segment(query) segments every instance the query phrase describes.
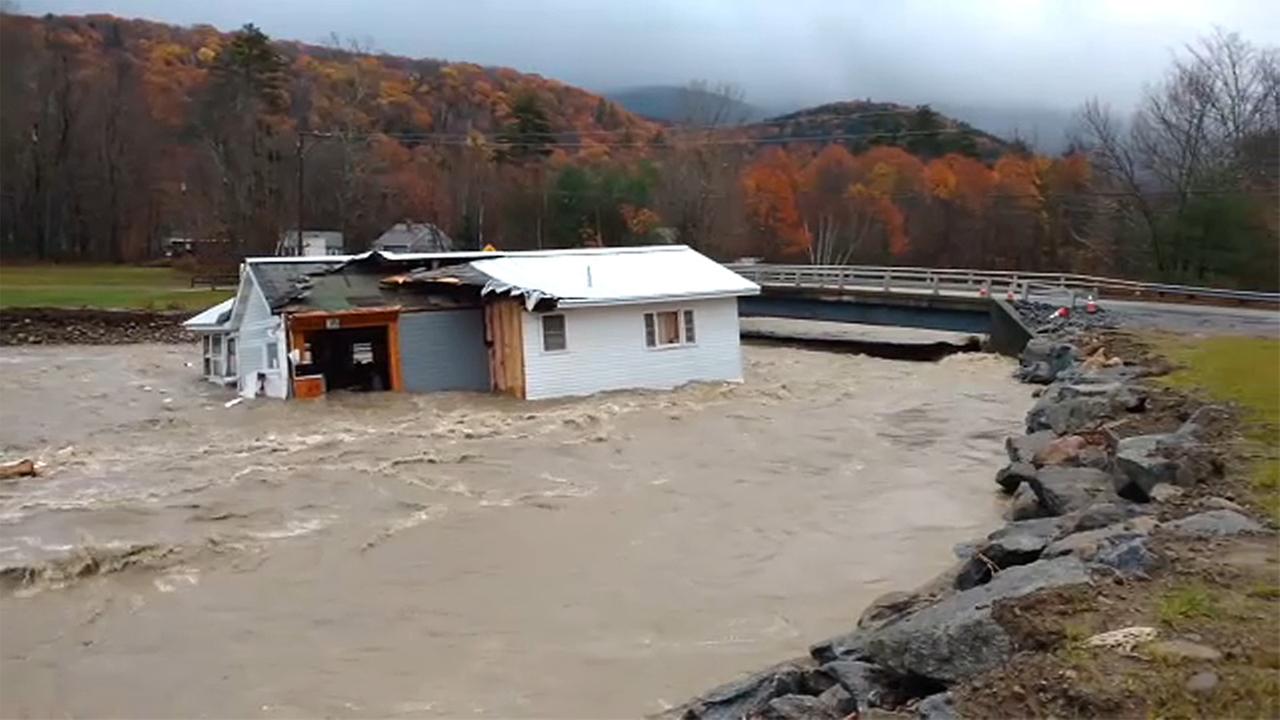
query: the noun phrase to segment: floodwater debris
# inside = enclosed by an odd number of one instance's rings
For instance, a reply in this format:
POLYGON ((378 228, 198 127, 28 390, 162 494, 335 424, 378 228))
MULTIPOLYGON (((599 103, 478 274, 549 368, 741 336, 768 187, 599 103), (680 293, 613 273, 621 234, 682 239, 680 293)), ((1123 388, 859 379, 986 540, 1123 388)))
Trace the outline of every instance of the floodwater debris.
POLYGON ((35 461, 29 458, 25 458, 20 460, 0 463, 0 479, 11 479, 21 477, 37 476, 38 470, 35 461))

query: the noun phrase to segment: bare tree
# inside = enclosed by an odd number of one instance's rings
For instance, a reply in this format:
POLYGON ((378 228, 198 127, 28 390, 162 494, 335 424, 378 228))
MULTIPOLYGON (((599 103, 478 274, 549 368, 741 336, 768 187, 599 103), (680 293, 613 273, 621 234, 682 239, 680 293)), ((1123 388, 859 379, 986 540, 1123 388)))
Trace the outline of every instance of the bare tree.
MULTIPOLYGON (((1270 139, 1273 161, 1280 103, 1280 56, 1275 48, 1254 46, 1235 34, 1219 30, 1184 49, 1163 81, 1147 90, 1127 127, 1096 99, 1086 103, 1080 115, 1086 143, 1096 167, 1118 192, 1121 207, 1133 213, 1146 236, 1152 262, 1159 273, 1204 274, 1205 238, 1184 239, 1184 223, 1198 200, 1218 194, 1242 191, 1257 163, 1258 139, 1270 139)), ((1270 192, 1275 192, 1274 169, 1267 185, 1270 192)))

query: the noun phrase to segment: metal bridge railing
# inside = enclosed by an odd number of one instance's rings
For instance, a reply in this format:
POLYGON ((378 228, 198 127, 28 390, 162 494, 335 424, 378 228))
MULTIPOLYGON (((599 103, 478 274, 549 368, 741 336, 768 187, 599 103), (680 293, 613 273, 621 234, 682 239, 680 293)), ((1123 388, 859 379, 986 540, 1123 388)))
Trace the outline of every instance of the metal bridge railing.
POLYGON ((780 265, 776 264, 736 263, 727 266, 744 277, 762 285, 837 289, 880 289, 886 292, 901 291, 938 293, 945 291, 984 290, 999 295, 1010 293, 1024 299, 1047 291, 1068 292, 1071 296, 1084 295, 1154 299, 1172 296, 1193 300, 1212 300, 1280 306, 1280 293, 1275 293, 1144 282, 1077 274, 1035 272, 883 266, 780 265))

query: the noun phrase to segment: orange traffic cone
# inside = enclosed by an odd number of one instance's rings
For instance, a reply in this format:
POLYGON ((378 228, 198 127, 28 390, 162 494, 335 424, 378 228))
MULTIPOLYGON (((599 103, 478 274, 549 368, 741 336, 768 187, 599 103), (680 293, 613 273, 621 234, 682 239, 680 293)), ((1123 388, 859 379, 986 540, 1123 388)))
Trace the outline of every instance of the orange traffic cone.
POLYGON ((1014 289, 1012 285, 1010 285, 1007 290, 1006 296, 1006 300, 1010 302, 1015 301, 1015 296, 1014 289))
POLYGON ((1095 314, 1098 310, 1098 306, 1093 296, 1089 295, 1087 298, 1085 305, 1085 312, 1089 314, 1095 314))
POLYGON ((989 291, 988 286, 984 285, 979 288, 978 292, 979 296, 984 298, 989 296, 989 291))
POLYGON ((1071 312, 1069 308, 1065 306, 1061 306, 1058 310, 1054 312, 1053 317, 1064 318, 1068 318, 1071 312))

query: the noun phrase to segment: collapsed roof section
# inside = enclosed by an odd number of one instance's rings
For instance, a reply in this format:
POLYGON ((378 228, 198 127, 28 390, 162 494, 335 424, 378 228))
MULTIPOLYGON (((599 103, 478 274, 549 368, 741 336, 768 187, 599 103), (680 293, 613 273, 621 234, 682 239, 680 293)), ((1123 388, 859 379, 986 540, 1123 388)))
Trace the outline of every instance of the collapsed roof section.
POLYGON ((247 265, 273 312, 300 308, 334 310, 385 305, 405 305, 406 298, 381 286, 379 280, 391 273, 435 268, 448 263, 458 263, 493 254, 476 252, 416 253, 397 253, 373 251, 355 255, 312 258, 305 261, 293 258, 249 258, 247 265))

